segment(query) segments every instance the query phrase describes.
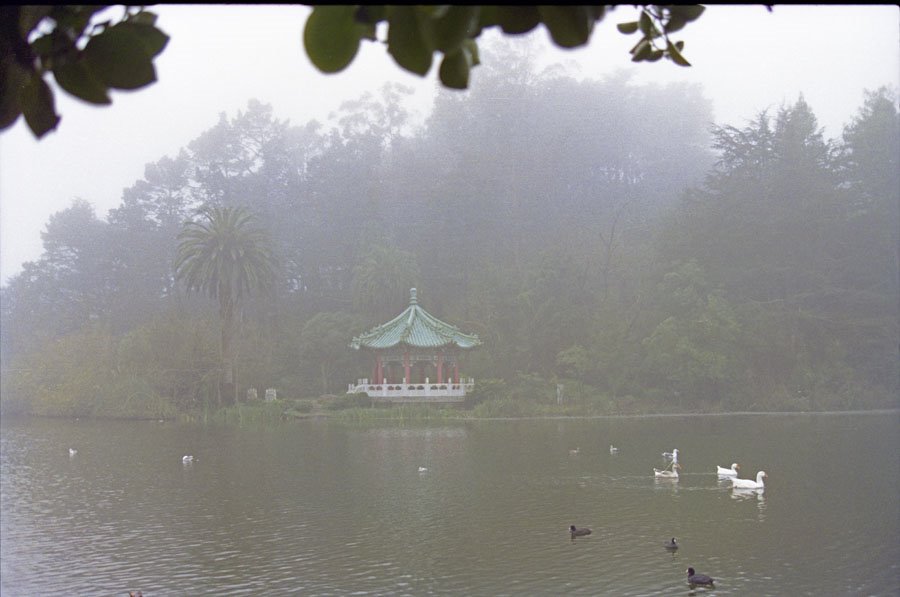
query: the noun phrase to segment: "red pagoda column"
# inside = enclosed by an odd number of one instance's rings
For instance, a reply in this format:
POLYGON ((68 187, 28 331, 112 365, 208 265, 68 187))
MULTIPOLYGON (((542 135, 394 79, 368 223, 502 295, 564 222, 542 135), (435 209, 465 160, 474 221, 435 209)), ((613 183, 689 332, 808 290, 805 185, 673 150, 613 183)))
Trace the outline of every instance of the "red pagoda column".
POLYGON ((459 384, 459 365, 458 360, 454 362, 454 379, 456 384, 459 384))
POLYGON ((437 383, 439 384, 443 383, 442 373, 443 365, 443 354, 438 354, 437 361, 437 368, 436 372, 437 378, 437 383))
POLYGON ((373 383, 377 384, 381 384, 383 381, 383 366, 380 354, 376 354, 375 377, 373 383))
POLYGON ((408 350, 403 353, 403 363, 404 369, 405 383, 409 384, 411 383, 410 360, 410 355, 408 350))

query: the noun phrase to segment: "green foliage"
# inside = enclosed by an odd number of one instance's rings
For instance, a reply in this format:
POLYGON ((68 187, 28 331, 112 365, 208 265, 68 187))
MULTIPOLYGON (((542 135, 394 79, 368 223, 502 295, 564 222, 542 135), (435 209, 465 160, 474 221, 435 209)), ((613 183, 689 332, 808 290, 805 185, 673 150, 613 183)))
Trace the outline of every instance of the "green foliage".
POLYGON ((91 104, 106 105, 112 103, 108 93, 112 89, 134 90, 156 82, 156 75, 153 60, 167 46, 168 36, 155 26, 156 15, 139 7, 125 7, 120 18, 115 21, 109 17, 106 6, 57 5, 53 6, 7 6, 2 9, 2 29, 0 33, 0 78, 3 82, 0 104, 0 129, 11 126, 21 113, 36 137, 40 138, 57 126, 61 117, 56 113, 53 93, 44 78, 51 72, 58 86, 71 95, 91 104))
POLYGON ((346 312, 322 312, 311 318, 303 327, 298 338, 300 356, 306 364, 309 379, 316 379, 319 383, 320 393, 326 394, 348 384, 347 373, 359 369, 358 354, 349 348, 349 343, 355 333, 362 329, 361 319, 357 316, 346 312))
POLYGON ((332 412, 330 416, 340 421, 363 424, 388 420, 402 424, 435 421, 455 420, 469 418, 469 413, 450 407, 443 407, 438 405, 420 404, 399 404, 401 405, 350 408, 332 412))
POLYGON ((275 268, 267 234, 261 229, 254 227, 254 216, 248 209, 241 207, 237 208, 205 206, 198 210, 199 219, 187 222, 184 229, 179 235, 179 250, 175 263, 177 278, 183 281, 189 291, 195 291, 219 302, 220 315, 224 317, 250 293, 255 290, 268 290, 272 284, 275 268))
POLYGON ((230 400, 234 389, 235 347, 234 340, 241 322, 242 308, 248 295, 255 290, 266 291, 272 287, 276 269, 268 235, 262 229, 255 227, 253 214, 244 207, 216 207, 207 205, 198 210, 199 220, 187 222, 178 237, 179 243, 175 263, 176 279, 183 281, 188 291, 196 291, 218 301, 221 323, 221 354, 224 375, 222 381, 226 399, 230 400))
POLYGON ((308 19, 304 32, 304 45, 308 55, 317 68, 325 72, 336 72, 342 70, 351 63, 357 52, 361 37, 374 37, 374 27, 358 23, 354 17, 356 7, 348 5, 342 6, 322 6, 315 8, 308 19))
POLYGON ((344 394, 328 399, 323 406, 326 410, 333 411, 357 408, 368 408, 372 406, 372 400, 367 394, 344 394))
POLYGON ((491 400, 499 400, 508 396, 508 391, 505 382, 501 379, 479 378, 475 385, 474 390, 466 395, 466 406, 471 407, 483 402, 491 400))
POLYGON ((526 403, 523 400, 511 398, 501 398, 490 400, 477 404, 473 410, 473 416, 477 418, 516 418, 524 416, 529 412, 533 412, 534 406, 526 403))
POLYGON ((684 45, 682 41, 672 42, 669 38, 669 34, 679 31, 687 24, 699 18, 706 8, 699 5, 653 5, 643 7, 638 20, 617 25, 619 32, 626 34, 642 33, 642 37, 631 50, 632 60, 636 62, 645 61, 654 62, 664 57, 681 66, 691 66, 682 54, 684 45))
MULTIPOLYGON (((897 332, 896 309, 896 217, 886 226, 870 220, 865 234, 858 224, 879 209, 883 217, 897 208, 897 190, 883 190, 867 196, 847 184, 860 173, 841 167, 841 148, 823 138, 810 107, 801 97, 794 105, 782 107, 773 118, 763 112, 746 128, 722 127, 715 128, 715 142, 724 157, 704 188, 691 192, 662 236, 659 255, 669 268, 658 291, 659 325, 644 342, 647 371, 654 371, 680 392, 681 400, 710 400, 726 394, 732 404, 756 404, 756 396, 769 395, 774 402, 795 403, 799 391, 808 406, 824 403, 844 385, 865 382, 872 396, 888 396, 897 388, 896 364, 885 365, 897 332), (874 369, 863 362, 873 358, 880 364, 874 369), (854 372, 843 368, 852 361, 854 372)), ((859 150, 858 156, 878 154, 886 167, 898 154, 897 143, 889 135, 867 134, 867 149, 860 149, 855 135, 876 113, 864 110, 860 119, 847 130, 849 143, 842 151, 859 150)), ((896 109, 891 102, 878 102, 880 126, 896 126, 896 109)))
MULTIPOLYGON (((614 6, 448 6, 357 5, 353 6, 316 6, 308 19, 304 33, 306 52, 315 66, 325 73, 339 72, 351 63, 362 39, 376 40, 375 32, 378 23, 387 23, 387 50, 399 67, 424 77, 431 68, 435 52, 441 56, 440 79, 447 88, 464 89, 468 87, 471 68, 480 62, 477 40, 485 29, 499 27, 504 33, 514 35, 528 32, 543 23, 555 44, 565 48, 577 48, 589 43, 594 27, 614 6)), ((626 34, 641 33, 641 38, 631 51, 633 61, 655 61, 665 57, 682 66, 690 66, 682 54, 683 41, 672 42, 668 36, 701 16, 703 6, 640 5, 640 21, 619 24, 619 31, 626 34)))
POLYGON ((268 424, 277 423, 285 419, 285 405, 279 401, 274 402, 261 402, 252 404, 240 403, 226 407, 215 412, 213 421, 227 424, 232 423, 240 425, 251 424, 268 424))
POLYGON ((377 244, 364 253, 353 270, 352 291, 354 307, 360 312, 369 313, 380 319, 394 315, 398 306, 403 304, 409 293, 409 289, 417 286, 420 275, 415 254, 393 247, 377 244))
POLYGON ((593 360, 587 350, 583 347, 577 344, 558 352, 556 361, 558 366, 561 370, 562 375, 585 380, 593 368, 593 360))
MULTIPOLYGON (((58 87, 77 98, 96 105, 110 105, 109 89, 135 90, 156 82, 154 59, 164 50, 170 38, 156 26, 156 15, 139 7, 121 6, 122 16, 117 20, 108 17, 107 6, 58 6, 5 6, 0 14, 0 82, 0 130, 11 126, 22 113, 34 135, 40 138, 59 125, 53 92, 43 77, 52 72, 58 87)), ((439 75, 446 88, 467 89, 472 68, 480 64, 480 52, 477 41, 484 29, 498 27, 507 35, 523 34, 543 23, 555 44, 568 49, 588 45, 596 23, 617 5, 573 6, 329 5, 314 6, 303 30, 304 50, 313 64, 324 73, 338 73, 351 64, 363 39, 375 41, 378 24, 386 24, 386 48, 399 67, 424 77, 430 70, 436 53, 441 54, 439 75)), ((700 17, 704 9, 701 5, 639 5, 639 21, 619 23, 619 31, 626 34, 640 33, 641 38, 630 52, 634 62, 668 59, 681 66, 690 66, 682 54, 683 41, 672 42, 668 36, 700 17)))
POLYGON ((307 414, 313 412, 315 405, 314 401, 306 400, 299 400, 294 402, 292 409, 298 413, 307 414))
POLYGON ((11 370, 5 374, 4 411, 13 410, 30 414, 50 416, 130 418, 169 418, 176 412, 171 401, 156 392, 146 379, 122 371, 116 366, 117 354, 115 339, 104 330, 97 328, 87 328, 80 332, 60 338, 39 351, 22 356, 11 370), (7 407, 7 398, 13 403, 7 407))
POLYGON ((139 379, 149 387, 152 394, 166 397, 181 411, 198 410, 216 396, 216 383, 220 370, 214 322, 202 319, 192 319, 170 312, 153 319, 123 335, 119 341, 117 353, 117 369, 123 374, 135 379, 139 379))

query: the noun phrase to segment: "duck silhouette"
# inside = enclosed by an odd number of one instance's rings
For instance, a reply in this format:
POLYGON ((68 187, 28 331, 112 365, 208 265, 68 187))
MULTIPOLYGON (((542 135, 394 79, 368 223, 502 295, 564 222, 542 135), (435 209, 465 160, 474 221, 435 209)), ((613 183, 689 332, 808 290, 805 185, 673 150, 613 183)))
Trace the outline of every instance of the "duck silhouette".
POLYGON ((665 546, 666 549, 673 551, 677 550, 680 547, 677 543, 676 538, 672 537, 670 541, 666 542, 664 546, 665 546))
POLYGON ((570 536, 573 541, 576 537, 585 536, 592 534, 592 530, 589 528, 578 528, 574 525, 570 525, 570 536))
POLYGON ((714 587, 714 579, 706 575, 696 573, 693 567, 689 567, 687 570, 688 579, 688 583, 692 589, 697 586, 714 587))

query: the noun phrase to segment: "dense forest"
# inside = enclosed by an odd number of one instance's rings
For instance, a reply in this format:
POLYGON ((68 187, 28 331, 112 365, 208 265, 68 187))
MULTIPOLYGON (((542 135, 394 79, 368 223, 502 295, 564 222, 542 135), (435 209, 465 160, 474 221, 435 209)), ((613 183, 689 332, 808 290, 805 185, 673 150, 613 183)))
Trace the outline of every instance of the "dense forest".
POLYGON ((478 400, 508 405, 557 403, 556 384, 565 384, 569 412, 651 412, 850 409, 898 407, 898 307, 900 300, 900 122, 894 90, 867 91, 838 139, 827 139, 804 97, 731 124, 713 125, 712 107, 699 86, 635 84, 624 76, 582 81, 555 67, 538 73, 528 53, 509 50, 501 70, 482 65, 477 84, 465 95, 443 89, 426 121, 416 124, 404 104, 406 89, 392 85, 343 105, 329 123, 288 124, 258 100, 204 132, 176 155, 151 164, 103 219, 83 199, 51 217, 43 234, 44 253, 2 288, 2 411, 71 416, 168 416, 221 406, 235 399, 221 392, 220 304, 200 292, 191 292, 176 274, 180 236, 200 208, 241 207, 249 211, 271 247, 276 283, 246 296, 236 317, 234 388, 240 397, 250 388, 277 388, 280 397, 306 399, 345 392, 348 383, 367 373, 367 362, 348 346, 352 337, 402 311, 414 286, 421 304, 434 315, 480 337, 484 344, 464 360, 465 373, 476 378, 478 400))

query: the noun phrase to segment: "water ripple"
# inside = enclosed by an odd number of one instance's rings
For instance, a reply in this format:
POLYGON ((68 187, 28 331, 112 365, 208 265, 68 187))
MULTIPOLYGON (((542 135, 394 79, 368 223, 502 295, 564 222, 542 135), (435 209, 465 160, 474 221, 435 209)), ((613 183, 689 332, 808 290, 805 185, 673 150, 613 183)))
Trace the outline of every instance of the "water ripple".
POLYGON ((0 464, 0 591, 4 595, 120 595, 139 588, 147 595, 215 594, 392 595, 666 595, 687 593, 685 570, 689 565, 716 578, 718 595, 891 595, 900 593, 898 531, 895 500, 900 468, 895 454, 897 421, 858 420, 849 428, 839 416, 825 420, 794 420, 778 426, 770 418, 749 429, 718 419, 701 441, 692 425, 675 420, 581 421, 480 424, 460 429, 362 431, 319 425, 298 425, 272 431, 214 430, 194 427, 94 424, 53 421, 3 427, 0 464), (705 471, 721 454, 750 450, 770 468, 771 486, 761 493, 738 493, 705 471), (662 444, 684 446, 686 471, 678 482, 656 482, 651 469, 662 444), (819 487, 814 472, 824 452, 835 465, 828 487, 819 487), (569 524, 592 527, 593 535, 570 541, 569 524), (604 453, 613 435, 622 452, 613 460, 604 453), (198 460, 188 469, 179 462, 181 453, 194 453, 198 460), (662 544, 674 535, 683 547, 672 554, 662 544), (568 455, 571 444, 583 447, 577 459, 568 455), (864 467, 872 460, 883 463, 878 472, 864 467), (77 457, 68 458, 69 445, 78 447, 77 457), (647 448, 629 447, 621 436, 647 448))

